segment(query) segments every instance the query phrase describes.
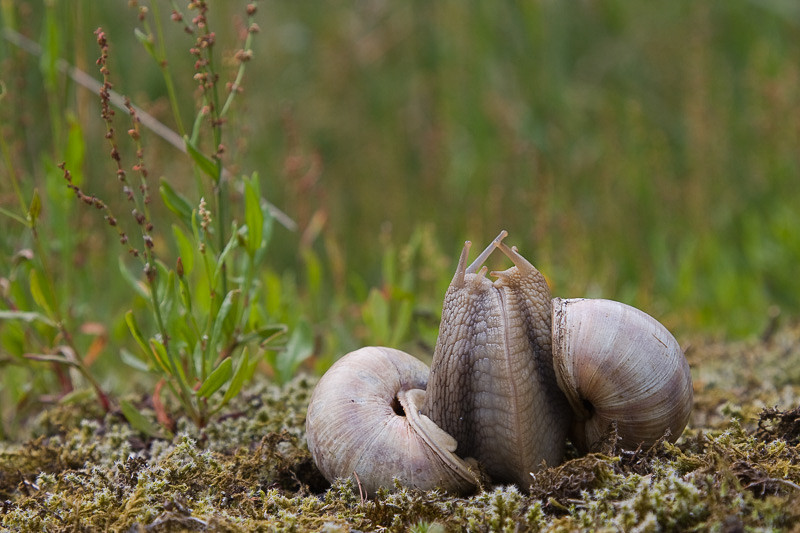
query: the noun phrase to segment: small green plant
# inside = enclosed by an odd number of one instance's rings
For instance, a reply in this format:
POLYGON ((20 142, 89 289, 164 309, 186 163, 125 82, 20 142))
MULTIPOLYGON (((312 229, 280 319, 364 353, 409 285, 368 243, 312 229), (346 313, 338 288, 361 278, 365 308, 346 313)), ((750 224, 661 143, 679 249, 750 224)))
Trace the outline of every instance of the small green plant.
MULTIPOLYGON (((84 284, 76 267, 82 260, 78 244, 82 234, 81 227, 69 223, 74 211, 72 200, 56 177, 59 171, 50 152, 41 154, 41 169, 47 180, 44 186, 31 185, 28 170, 19 157, 19 146, 6 135, 14 121, 10 119, 19 97, 0 80, 0 106, 6 128, 0 136, 4 185, 11 186, 5 195, 11 205, 0 207, 0 213, 8 223, 2 244, 3 266, 0 278, 0 437, 15 434, 26 414, 33 412, 40 402, 50 402, 54 397, 66 402, 82 395, 87 385, 94 390, 101 408, 107 412, 112 408, 111 399, 93 373, 92 367, 107 344, 108 332, 104 325, 90 322, 75 298, 84 284), (43 363, 51 372, 41 372, 43 363)), ((82 166, 86 151, 79 122, 72 113, 57 112, 49 115, 54 153, 78 167, 82 166)), ((25 43, 43 57, 40 66, 44 81, 43 90, 49 103, 57 102, 62 90, 58 74, 60 64, 56 60, 58 26, 55 15, 48 12, 43 31, 44 48, 25 43)), ((12 31, 14 19, 4 3, 4 31, 12 31)), ((78 175, 76 183, 84 178, 78 175)))
MULTIPOLYGON (((190 52, 195 60, 195 79, 198 83, 199 105, 190 135, 184 135, 185 148, 197 177, 199 202, 195 205, 165 179, 160 180, 159 195, 174 218, 170 236, 178 253, 173 266, 169 266, 157 251, 156 242, 169 238, 158 232, 151 203, 153 199, 151 181, 144 157, 140 112, 126 99, 124 105, 130 117, 129 136, 135 148, 135 162, 126 168, 116 133, 108 57, 110 44, 103 29, 95 31, 101 54, 97 62, 104 80, 100 94, 107 139, 119 184, 130 207, 133 221, 122 222, 105 202, 83 191, 72 179, 68 169, 63 169, 67 185, 83 202, 103 211, 107 223, 115 229, 129 256, 140 266, 141 278, 131 270, 127 260, 120 258, 120 269, 132 288, 149 302, 155 334, 146 334, 133 309, 127 312, 124 319, 140 350, 136 354, 123 350, 123 359, 133 367, 152 370, 161 378, 155 389, 154 405, 160 406, 160 392, 165 386, 179 402, 184 413, 200 428, 236 395, 252 376, 263 350, 286 329, 284 325, 272 325, 258 304, 261 288, 256 274, 265 262, 274 220, 260 191, 258 174, 237 178, 224 169, 223 128, 250 56, 250 43, 257 28, 251 19, 256 11, 254 4, 248 4, 249 27, 243 49, 236 53, 238 65, 235 81, 226 87, 227 97, 222 101, 214 52, 215 34, 209 30, 208 7, 205 2, 191 2, 189 8, 197 13, 188 24, 176 6, 172 18, 196 38, 190 52), (242 201, 241 217, 232 216, 231 202, 242 201)), ((161 42, 149 30, 147 9, 140 7, 140 18, 146 29, 136 31, 146 50, 159 62, 173 105, 176 97, 161 42)), ((130 403, 121 402, 121 408, 128 421, 146 434, 158 432, 130 403)), ((171 421, 162 408, 158 416, 163 425, 171 426, 171 421)), ((177 123, 182 130, 178 107, 174 107, 177 123)))
MULTIPOLYGON (((12 370, 4 377, 10 377, 5 386, 13 385, 18 375, 12 367, 23 365, 25 360, 51 363, 62 394, 69 394, 74 388, 73 379, 68 369, 73 367, 91 384, 103 409, 110 411, 110 400, 89 369, 89 365, 75 343, 65 303, 60 297, 61 293, 56 286, 57 282, 45 245, 39 235, 39 217, 42 207, 38 190, 34 189, 30 204, 26 207, 23 194, 15 178, 11 178, 13 183, 24 217, 9 210, 0 208, 0 212, 24 226, 29 230, 33 248, 19 251, 13 261, 13 266, 7 277, 2 278, 4 307, 0 312, 0 320, 12 323, 2 339, 9 355, 0 359, 0 366, 11 366, 12 370), (19 323, 26 324, 27 328, 21 327, 19 323)), ((23 400, 27 391, 24 386, 18 386, 11 395, 18 401, 23 400)), ((7 154, 7 147, 3 139, 2 144, 3 152, 7 154)), ((9 176, 15 176, 14 168, 9 168, 9 176)), ((0 423, 0 436, 6 432, 0 423)), ((6 156, 6 163, 11 167, 10 158, 6 156)))

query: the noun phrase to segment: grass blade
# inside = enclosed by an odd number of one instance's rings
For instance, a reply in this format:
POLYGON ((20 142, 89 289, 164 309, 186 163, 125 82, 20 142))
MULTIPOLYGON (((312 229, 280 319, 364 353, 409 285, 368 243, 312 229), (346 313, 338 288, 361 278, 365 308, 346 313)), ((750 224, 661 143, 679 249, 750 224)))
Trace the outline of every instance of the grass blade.
POLYGON ((253 257, 262 245, 264 218, 257 186, 252 183, 258 179, 255 173, 251 180, 245 180, 244 185, 245 211, 245 220, 248 230, 246 248, 249 255, 253 257))
POLYGON ((33 322, 39 322, 54 327, 58 326, 55 322, 43 314, 35 312, 29 312, 5 310, 0 310, 0 320, 19 320, 30 323, 33 322))
POLYGON ((193 214, 193 206, 168 183, 165 179, 161 179, 159 190, 162 200, 169 210, 178 216, 181 221, 189 227, 191 227, 191 221, 193 214))
POLYGON ((281 384, 287 383, 294 375, 299 365, 313 353, 314 342, 312 329, 307 322, 301 321, 295 328, 288 342, 284 351, 278 355, 276 362, 276 376, 281 384))
POLYGON ((232 369, 232 362, 230 356, 222 361, 218 367, 211 373, 196 392, 196 396, 208 399, 212 394, 218 390, 226 383, 231 380, 233 374, 232 369))
POLYGON ((156 438, 164 438, 160 431, 159 427, 146 417, 140 413, 138 409, 129 402, 125 400, 120 400, 120 407, 124 416, 133 428, 148 436, 156 438))
POLYGON ((217 165, 210 159, 198 150, 196 146, 191 142, 189 138, 185 136, 184 139, 187 152, 201 171, 213 179, 216 183, 219 178, 219 173, 217 165))
POLYGON ((252 375, 252 371, 254 368, 255 360, 253 365, 250 364, 249 351, 246 346, 243 350, 239 363, 228 388, 218 408, 222 407, 239 394, 244 384, 252 375))

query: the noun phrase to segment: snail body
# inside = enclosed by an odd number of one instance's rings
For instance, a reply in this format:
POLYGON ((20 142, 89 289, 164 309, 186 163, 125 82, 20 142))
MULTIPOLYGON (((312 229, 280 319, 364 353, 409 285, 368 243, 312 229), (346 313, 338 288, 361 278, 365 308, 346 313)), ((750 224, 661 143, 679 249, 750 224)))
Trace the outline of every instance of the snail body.
POLYGON ((544 276, 514 249, 503 244, 504 231, 467 267, 470 244, 466 243, 444 300, 440 330, 430 370, 415 357, 390 348, 368 347, 344 356, 321 378, 311 398, 306 424, 309 449, 317 466, 328 480, 353 475, 370 495, 380 487, 392 487, 395 476, 404 484, 424 489, 438 487, 454 493, 472 492, 486 480, 528 486, 531 472, 561 463, 568 435, 581 451, 592 451, 614 424, 624 448, 650 444, 665 435, 676 441, 686 425, 692 405, 692 385, 688 365, 676 340, 660 323, 642 311, 612 300, 552 299, 544 276), (496 280, 488 280, 483 262, 498 248, 515 264, 506 271, 490 273, 496 280))
POLYGON ((544 464, 555 465, 561 462, 571 415, 567 400, 557 386, 551 352, 551 311, 549 287, 541 273, 515 251, 502 245, 503 233, 487 250, 491 251, 498 245, 516 264, 504 272, 492 272, 493 283, 479 270, 486 251, 470 267, 465 266, 470 244, 464 246, 456 272, 444 300, 439 337, 435 349, 423 412, 458 441, 457 455, 475 457, 493 481, 526 485, 530 479, 529 473, 537 470, 544 464))

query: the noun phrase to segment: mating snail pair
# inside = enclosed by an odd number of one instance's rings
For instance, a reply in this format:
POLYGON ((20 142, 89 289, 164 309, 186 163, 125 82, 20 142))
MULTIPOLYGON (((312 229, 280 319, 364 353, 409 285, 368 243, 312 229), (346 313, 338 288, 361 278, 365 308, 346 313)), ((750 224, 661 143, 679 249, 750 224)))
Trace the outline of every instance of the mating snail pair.
POLYGON ((675 441, 685 428, 692 406, 692 385, 689 367, 679 344, 663 325, 643 312, 619 302, 589 299, 552 299, 544 276, 514 249, 501 242, 507 234, 504 230, 470 266, 466 266, 470 243, 465 243, 454 278, 445 295, 439 334, 430 370, 413 356, 392 348, 366 347, 344 356, 323 375, 311 398, 306 423, 309 451, 326 479, 355 476, 366 493, 373 494, 381 487, 391 488, 395 477, 404 485, 425 489, 438 487, 454 493, 469 493, 485 481, 529 486, 531 472, 561 463, 568 437, 582 451, 592 451, 615 423, 622 447, 648 446, 665 435, 675 441), (483 262, 498 248, 515 264, 508 270, 490 273, 496 281, 488 280, 483 262))

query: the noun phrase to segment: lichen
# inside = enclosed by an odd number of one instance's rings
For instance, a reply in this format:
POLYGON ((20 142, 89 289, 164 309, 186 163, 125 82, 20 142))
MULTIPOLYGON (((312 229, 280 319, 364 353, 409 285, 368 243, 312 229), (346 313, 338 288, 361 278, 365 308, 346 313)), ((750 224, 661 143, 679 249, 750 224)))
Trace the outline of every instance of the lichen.
MULTIPOLYGON (((56 406, 43 412, 32 428, 36 436, 25 443, 0 443, 0 529, 19 531, 329 531, 371 530, 433 532, 456 531, 571 531, 583 529, 603 531, 790 530, 800 518, 800 374, 800 326, 781 329, 769 341, 730 344, 704 341, 693 343, 687 353, 695 379, 696 407, 686 433, 675 443, 663 441, 647 449, 621 450, 611 435, 603 452, 582 456, 572 453, 566 463, 534 473, 529 487, 495 486, 468 497, 456 497, 437 491, 417 491, 399 485, 370 499, 362 498, 351 479, 328 484, 313 465, 304 440, 305 411, 315 379, 300 376, 283 388, 260 382, 236 398, 214 423, 201 430, 178 418, 174 437, 167 440, 146 437, 129 426, 119 412, 103 416, 90 403, 56 406)), ((130 400, 155 422, 155 415, 143 397, 130 400)))

